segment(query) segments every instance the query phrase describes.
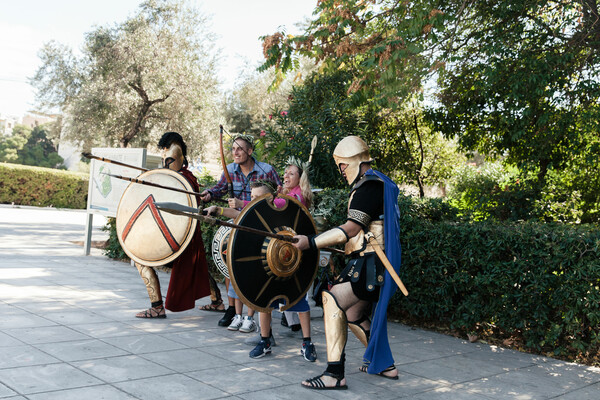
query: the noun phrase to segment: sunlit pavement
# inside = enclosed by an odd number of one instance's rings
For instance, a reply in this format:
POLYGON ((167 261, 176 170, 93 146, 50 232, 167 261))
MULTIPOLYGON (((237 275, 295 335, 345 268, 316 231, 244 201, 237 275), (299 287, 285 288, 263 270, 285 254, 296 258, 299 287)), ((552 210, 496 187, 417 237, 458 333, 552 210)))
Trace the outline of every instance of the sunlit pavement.
MULTIPOLYGON (((134 318, 135 313, 149 307, 146 290, 135 268, 126 263, 108 260, 96 248, 86 257, 80 244, 84 235, 86 212, 0 205, 0 399, 144 399, 332 399, 512 399, 600 399, 600 370, 533 355, 462 340, 393 323, 388 324, 390 341, 400 377, 397 382, 358 372, 363 350, 360 343, 350 334, 346 350, 348 391, 309 391, 300 386, 300 380, 320 374, 327 365, 322 318, 313 318, 312 335, 319 357, 316 363, 307 362, 300 355, 301 335, 281 326, 275 314, 273 329, 277 345, 270 356, 255 360, 249 358, 249 338, 255 335, 232 332, 216 325, 222 314, 195 310, 169 314, 166 320, 145 320, 134 318)), ((99 229, 105 223, 103 218, 95 217, 93 240, 107 238, 99 229)), ((162 290, 166 291, 169 275, 161 272, 162 290)), ((209 301, 205 298, 196 303, 201 306, 209 301)))

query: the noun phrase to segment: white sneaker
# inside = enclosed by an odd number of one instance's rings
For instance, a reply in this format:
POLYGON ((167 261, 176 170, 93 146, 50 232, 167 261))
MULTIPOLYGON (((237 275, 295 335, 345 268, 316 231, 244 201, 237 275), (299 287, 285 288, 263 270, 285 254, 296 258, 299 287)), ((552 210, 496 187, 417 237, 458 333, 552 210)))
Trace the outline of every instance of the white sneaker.
POLYGON ((242 317, 241 315, 235 315, 235 316, 231 323, 228 327, 227 329, 232 331, 236 331, 239 330, 242 325, 243 322, 242 317))
POLYGON ((257 325, 254 320, 253 317, 247 316, 246 315, 243 319, 242 325, 239 329, 239 331, 244 333, 253 332, 257 331, 257 325))

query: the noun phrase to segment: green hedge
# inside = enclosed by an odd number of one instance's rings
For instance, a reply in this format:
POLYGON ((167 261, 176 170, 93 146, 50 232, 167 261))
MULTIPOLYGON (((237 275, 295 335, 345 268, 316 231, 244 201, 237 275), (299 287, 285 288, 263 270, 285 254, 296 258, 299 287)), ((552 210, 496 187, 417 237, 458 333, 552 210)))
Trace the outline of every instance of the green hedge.
POLYGON ((472 333, 502 335, 516 339, 525 349, 561 356, 569 356, 597 354, 600 349, 600 230, 595 226, 576 226, 536 223, 497 223, 489 222, 467 223, 414 221, 405 225, 401 236, 403 261, 401 277, 411 294, 405 298, 399 292, 392 300, 391 312, 414 319, 450 325, 464 334, 472 333))
POLYGON ((88 174, 46 168, 4 163, 0 163, 0 203, 7 204, 38 206, 44 207, 49 206, 61 208, 85 209, 87 205, 88 181, 88 174))
MULTIPOLYGON (((392 300, 389 311, 390 315, 423 325, 448 326, 464 336, 475 333, 483 337, 510 338, 523 349, 575 359, 598 360, 593 358, 600 352, 600 231, 597 225, 573 225, 532 222, 469 222, 457 217, 457 210, 441 199, 417 199, 402 195, 398 198, 401 217, 402 268, 400 275, 410 294, 406 298, 398 291, 392 300)), ((347 199, 347 191, 323 191, 328 203, 338 204, 344 215, 347 199)), ((330 213, 330 222, 340 223, 340 210, 330 213)))

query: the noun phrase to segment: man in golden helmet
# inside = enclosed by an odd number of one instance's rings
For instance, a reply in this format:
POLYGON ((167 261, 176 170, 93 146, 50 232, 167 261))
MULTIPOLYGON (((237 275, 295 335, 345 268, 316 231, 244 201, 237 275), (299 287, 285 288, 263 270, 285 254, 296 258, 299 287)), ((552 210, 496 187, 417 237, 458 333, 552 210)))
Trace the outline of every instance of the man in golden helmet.
POLYGON ((347 221, 343 224, 313 237, 299 235, 295 246, 302 250, 310 249, 314 250, 345 243, 345 254, 351 258, 330 291, 323 291, 323 304, 328 365, 324 373, 301 383, 308 389, 346 389, 345 368, 345 348, 348 327, 366 347, 360 371, 390 379, 398 379, 398 373, 395 367, 385 329, 387 304, 397 287, 383 266, 375 251, 374 245, 365 238, 373 235, 378 246, 385 249, 385 253, 396 272, 400 266, 399 219, 397 200, 399 192, 397 185, 383 174, 371 168, 372 159, 369 154, 369 148, 363 140, 356 136, 348 136, 340 141, 334 150, 333 157, 340 172, 352 188, 348 204, 347 221), (369 318, 373 303, 378 303, 371 319, 369 318))

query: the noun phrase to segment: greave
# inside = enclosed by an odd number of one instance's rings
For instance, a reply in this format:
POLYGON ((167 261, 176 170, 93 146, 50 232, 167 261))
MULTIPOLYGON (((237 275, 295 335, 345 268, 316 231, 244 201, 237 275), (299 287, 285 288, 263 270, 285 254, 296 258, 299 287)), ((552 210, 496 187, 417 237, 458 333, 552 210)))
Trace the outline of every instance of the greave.
POLYGON ((348 322, 348 326, 352 332, 366 348, 368 345, 369 336, 369 331, 366 331, 359 323, 355 322, 348 322))
POLYGON ((148 266, 142 265, 136 262, 135 264, 138 271, 143 280, 147 290, 150 300, 152 304, 162 304, 162 297, 160 287, 160 283, 154 268, 148 266))
POLYGON ((348 324, 345 312, 339 307, 335 298, 329 291, 323 291, 322 295, 326 341, 328 363, 342 363, 347 337, 348 324))

